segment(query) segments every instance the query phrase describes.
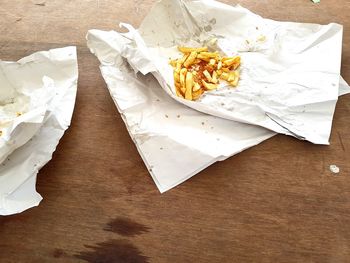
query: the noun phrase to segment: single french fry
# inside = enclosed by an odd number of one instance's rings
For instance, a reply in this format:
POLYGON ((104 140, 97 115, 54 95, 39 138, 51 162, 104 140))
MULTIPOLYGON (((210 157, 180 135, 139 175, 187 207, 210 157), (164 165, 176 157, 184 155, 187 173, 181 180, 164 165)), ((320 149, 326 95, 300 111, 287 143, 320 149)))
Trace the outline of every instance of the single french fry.
POLYGON ((235 63, 230 67, 234 70, 236 70, 240 65, 240 63, 235 63))
POLYGON ((186 77, 186 84, 185 99, 190 100, 192 100, 192 96, 193 80, 193 76, 191 72, 187 72, 186 77))
POLYGON ((182 92, 180 83, 176 83, 175 81, 175 88, 177 96, 182 95, 179 97, 183 97, 184 93, 185 92, 182 92))
POLYGON ((234 81, 236 77, 235 76, 234 72, 230 72, 229 75, 228 79, 226 80, 229 82, 230 82, 234 81))
POLYGON ((212 83, 216 83, 215 84, 218 82, 217 75, 216 71, 213 71, 212 78, 212 83))
POLYGON ((231 70, 225 67, 223 67, 220 69, 224 72, 229 73, 230 71, 231 70))
POLYGON ((234 80, 229 82, 231 86, 237 87, 236 86, 238 85, 239 77, 239 72, 238 71, 234 71, 233 74, 235 77, 235 79, 234 80))
POLYGON ((208 47, 204 46, 206 47, 193 48, 187 47, 178 47, 178 50, 183 53, 199 52, 208 51, 208 47))
POLYGON ((224 57, 220 60, 223 62, 224 62, 229 59, 231 58, 229 57, 224 57))
POLYGON ((216 64, 216 60, 214 59, 210 59, 209 64, 213 66, 216 64))
POLYGON ((206 77, 209 82, 212 82, 212 78, 209 72, 207 71, 209 70, 204 70, 206 71, 203 71, 204 76, 206 77))
POLYGON ((192 91, 195 92, 199 90, 200 88, 201 90, 201 86, 196 82, 194 82, 194 87, 193 85, 192 91))
POLYGON ((234 57, 233 57, 224 61, 223 63, 227 66, 229 67, 230 66, 234 64, 240 63, 240 57, 238 56, 234 57))
POLYGON ((172 67, 176 67, 177 61, 178 60, 170 60, 169 63, 172 67))
POLYGON ((204 56, 206 55, 201 55, 201 54, 200 52, 197 56, 197 58, 202 60, 208 62, 210 61, 210 57, 204 56))
POLYGON ((179 71, 180 71, 184 62, 188 57, 190 55, 183 55, 183 57, 177 60, 176 65, 176 70, 179 71))
POLYGON ((192 93, 192 98, 193 100, 197 100, 203 93, 204 91, 201 89, 198 90, 192 93))
POLYGON ((202 79, 202 83, 206 90, 213 90, 217 88, 217 84, 214 84, 208 83, 203 80, 202 79))
POLYGON ((193 51, 193 53, 192 51, 186 60, 183 64, 186 68, 187 68, 194 63, 195 60, 197 56, 197 52, 193 51))
POLYGON ((221 59, 218 63, 217 68, 219 71, 222 67, 222 63, 221 59))
POLYGON ((216 70, 217 76, 220 77, 223 72, 222 70, 216 70))
POLYGON ((229 74, 225 72, 223 72, 220 77, 222 79, 227 81, 229 77, 229 74))
POLYGON ((179 72, 178 72, 174 70, 173 74, 174 76, 174 81, 176 82, 180 82, 180 76, 179 72))
POLYGON ((178 88, 177 90, 176 88, 176 93, 178 97, 184 98, 184 97, 178 88))
POLYGON ((187 71, 187 70, 186 68, 182 68, 180 72, 180 81, 181 87, 184 87, 185 85, 185 79, 187 71))
POLYGON ((214 58, 218 57, 218 53, 210 52, 200 52, 199 55, 209 58, 214 58))

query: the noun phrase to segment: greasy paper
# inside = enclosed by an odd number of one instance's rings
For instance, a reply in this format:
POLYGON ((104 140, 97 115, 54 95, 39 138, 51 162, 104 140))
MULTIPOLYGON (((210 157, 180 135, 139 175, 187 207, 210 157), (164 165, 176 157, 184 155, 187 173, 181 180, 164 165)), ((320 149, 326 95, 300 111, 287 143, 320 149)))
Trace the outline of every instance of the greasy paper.
MULTIPOLYGON (((272 131, 256 126, 223 119, 194 110, 172 99, 160 86, 157 80, 151 75, 135 74, 132 67, 147 67, 142 55, 133 57, 133 64, 131 65, 122 57, 123 45, 129 41, 115 31, 90 30, 87 35, 87 43, 92 53, 96 55, 101 63, 100 69, 112 97, 136 146, 160 192, 166 191, 186 180, 215 162, 223 160, 263 141, 275 135, 272 131)), ((350 89, 345 82, 342 82, 342 94, 348 93, 350 89)), ((136 49, 135 52, 141 52, 136 49)))
POLYGON ((328 144, 334 112, 339 90, 342 37, 342 26, 334 23, 323 25, 275 21, 261 17, 240 6, 230 6, 215 1, 163 0, 157 2, 145 19, 138 30, 127 24, 120 24, 130 31, 125 34, 119 34, 120 41, 114 45, 135 71, 139 71, 143 74, 152 73, 166 92, 174 99, 181 103, 204 113, 223 118, 264 127, 275 132, 289 135, 318 144, 328 144), (241 55, 241 79, 237 88, 233 88, 224 85, 217 90, 205 93, 198 101, 188 101, 175 96, 172 68, 169 64, 169 59, 178 58, 181 54, 176 50, 177 45, 194 46, 206 45, 229 56, 237 54, 241 55), (215 46, 211 46, 212 39, 217 39, 215 46))
POLYGON ((2 87, 0 95, 0 121, 2 134, 0 138, 0 151, 1 155, 0 174, 0 215, 7 215, 20 212, 33 206, 38 205, 42 198, 35 190, 36 175, 39 169, 49 161, 61 137, 70 124, 75 101, 78 73, 76 51, 76 47, 65 47, 35 53, 16 62, 0 62, 0 82, 2 87))

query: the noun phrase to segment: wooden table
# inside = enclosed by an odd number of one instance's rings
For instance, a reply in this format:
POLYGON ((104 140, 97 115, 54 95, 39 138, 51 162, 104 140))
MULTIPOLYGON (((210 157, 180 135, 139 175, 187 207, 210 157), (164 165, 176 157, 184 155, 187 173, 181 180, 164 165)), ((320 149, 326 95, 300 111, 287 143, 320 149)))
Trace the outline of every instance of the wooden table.
MULTIPOLYGON (((16 60, 35 51, 70 45, 78 46, 79 74, 79 84, 76 106, 71 126, 62 139, 52 159, 39 173, 37 188, 44 198, 40 206, 18 215, 0 218, 0 262, 142 262, 350 262, 350 95, 340 97, 335 114, 330 146, 321 146, 280 135, 229 159, 215 164, 169 192, 160 194, 148 173, 108 93, 98 67, 99 63, 86 47, 85 35, 88 29, 95 28, 107 30, 115 29, 120 21, 128 22, 137 27, 155 0, 140 1, 92 0, 17 0, 2 1, 0 7, 0 58, 4 60, 16 60), (332 163, 340 167, 340 174, 332 174, 328 168, 332 163)), ((240 4, 263 16, 278 20, 322 23, 337 22, 344 25, 342 75, 350 82, 350 0, 322 0, 320 5, 307 0, 269 0, 263 1, 241 0, 240 4)))

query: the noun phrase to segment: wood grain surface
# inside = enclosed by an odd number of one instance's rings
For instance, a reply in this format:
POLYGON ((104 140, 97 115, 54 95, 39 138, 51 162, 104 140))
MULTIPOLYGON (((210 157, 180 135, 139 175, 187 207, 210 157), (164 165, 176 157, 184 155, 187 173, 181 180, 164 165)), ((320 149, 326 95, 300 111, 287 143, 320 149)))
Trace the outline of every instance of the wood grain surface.
MULTIPOLYGON (((62 139, 52 159, 39 173, 37 188, 44 198, 40 206, 18 215, 0 218, 0 262, 286 262, 350 262, 350 95, 339 98, 334 120, 330 146, 321 146, 280 135, 224 161, 215 164, 169 192, 160 194, 147 171, 108 93, 98 67, 99 63, 86 47, 85 35, 88 29, 96 28, 105 30, 116 29, 120 21, 130 23, 137 27, 150 9, 155 0, 45 0, 0 0, 0 59, 5 60, 16 60, 37 51, 69 45, 78 46, 79 82, 76 106, 71 126, 62 139), (340 167, 340 174, 332 174, 328 168, 332 163, 340 167)), ((240 4, 263 16, 277 20, 322 23, 337 22, 344 25, 342 72, 344 78, 350 82, 350 0, 323 0, 317 5, 308 0, 287 1, 283 0, 240 0, 240 4)), ((233 4, 237 1, 224 1, 233 4)))

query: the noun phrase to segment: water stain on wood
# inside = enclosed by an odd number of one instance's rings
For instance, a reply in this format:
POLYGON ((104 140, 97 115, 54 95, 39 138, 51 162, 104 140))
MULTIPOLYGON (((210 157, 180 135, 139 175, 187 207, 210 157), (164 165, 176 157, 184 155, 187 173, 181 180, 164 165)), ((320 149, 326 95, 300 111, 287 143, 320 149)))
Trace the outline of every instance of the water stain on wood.
POLYGON ((67 254, 63 251, 65 250, 60 249, 56 249, 58 248, 54 249, 53 253, 53 257, 55 258, 59 258, 66 255, 67 254))
POLYGON ((142 234, 148 232, 149 232, 149 227, 146 226, 142 224, 138 223, 126 218, 120 217, 118 217, 114 219, 107 223, 106 227, 103 229, 106 231, 110 231, 121 235, 124 236, 130 237, 142 234))
POLYGON ((115 263, 119 262, 128 263, 148 263, 148 257, 144 256, 140 250, 127 240, 109 240, 109 241, 98 243, 94 246, 84 246, 91 251, 84 251, 74 256, 79 259, 84 260, 88 262, 95 263, 115 263))

